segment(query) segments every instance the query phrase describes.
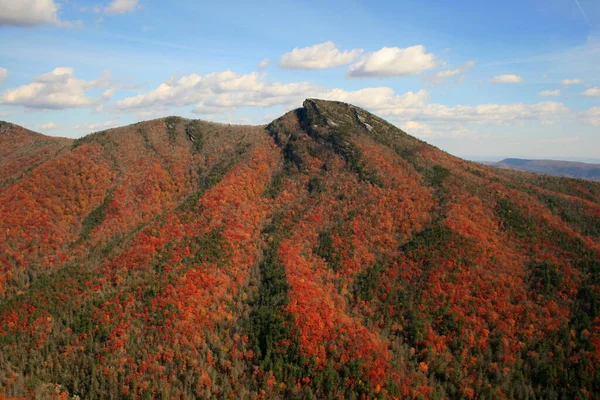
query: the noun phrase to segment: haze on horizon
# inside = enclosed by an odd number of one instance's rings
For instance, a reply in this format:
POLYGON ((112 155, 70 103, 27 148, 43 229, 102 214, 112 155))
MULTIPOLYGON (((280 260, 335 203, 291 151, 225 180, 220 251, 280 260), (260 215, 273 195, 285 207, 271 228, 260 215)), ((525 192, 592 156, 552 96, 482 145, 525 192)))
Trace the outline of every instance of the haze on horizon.
POLYGON ((153 118, 172 115, 231 123, 263 124, 300 105, 305 98, 319 98, 353 103, 385 118, 409 133, 460 157, 496 160, 507 156, 528 158, 597 159, 600 146, 600 3, 590 0, 478 2, 474 1, 425 3, 410 2, 308 1, 302 3, 263 1, 260 5, 237 1, 206 5, 190 0, 167 3, 154 0, 37 0, 0 0, 0 118, 49 135, 77 138, 91 132, 153 118))

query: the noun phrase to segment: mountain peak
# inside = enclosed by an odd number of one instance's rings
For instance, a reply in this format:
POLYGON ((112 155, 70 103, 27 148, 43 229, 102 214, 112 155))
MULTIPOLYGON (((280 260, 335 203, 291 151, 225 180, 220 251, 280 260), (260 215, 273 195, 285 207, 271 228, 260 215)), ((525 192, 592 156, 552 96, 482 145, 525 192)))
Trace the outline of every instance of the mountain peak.
POLYGON ((600 322, 598 318, 600 262, 600 184, 503 170, 458 159, 407 134, 373 114, 347 103, 310 99, 266 126, 231 125, 169 117, 98 132, 74 141, 33 135, 0 148, 0 395, 48 398, 61 394, 86 398, 346 398, 442 398, 507 397, 574 398, 600 391, 600 322))

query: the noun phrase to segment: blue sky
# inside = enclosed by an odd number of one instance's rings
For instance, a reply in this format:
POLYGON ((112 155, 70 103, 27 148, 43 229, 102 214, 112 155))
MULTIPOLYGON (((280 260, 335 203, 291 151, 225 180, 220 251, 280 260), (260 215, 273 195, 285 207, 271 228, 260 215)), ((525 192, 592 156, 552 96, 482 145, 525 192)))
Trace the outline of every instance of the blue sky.
POLYGON ((457 156, 490 160, 506 156, 539 158, 600 159, 600 4, 597 0, 453 1, 242 1, 205 2, 177 0, 170 2, 150 0, 0 0, 0 118, 49 135, 77 137, 99 130, 172 114, 221 122, 262 124, 301 104, 303 98, 316 97, 351 102, 385 118, 414 135, 457 156))

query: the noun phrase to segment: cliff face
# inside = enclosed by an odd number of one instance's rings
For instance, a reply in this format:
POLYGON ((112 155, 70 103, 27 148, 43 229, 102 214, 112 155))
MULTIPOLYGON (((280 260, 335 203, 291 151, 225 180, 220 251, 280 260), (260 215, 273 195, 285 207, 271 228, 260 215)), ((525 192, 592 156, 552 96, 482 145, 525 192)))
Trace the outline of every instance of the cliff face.
POLYGON ((97 133, 75 141, 48 138, 7 124, 0 125, 0 141, 14 144, 0 152, 0 392, 10 396, 47 397, 61 392, 86 398, 186 398, 381 397, 385 398, 452 397, 591 397, 600 390, 600 290, 600 184, 500 170, 455 158, 411 136, 362 109, 348 104, 311 99, 265 127, 233 126, 170 117, 97 133))

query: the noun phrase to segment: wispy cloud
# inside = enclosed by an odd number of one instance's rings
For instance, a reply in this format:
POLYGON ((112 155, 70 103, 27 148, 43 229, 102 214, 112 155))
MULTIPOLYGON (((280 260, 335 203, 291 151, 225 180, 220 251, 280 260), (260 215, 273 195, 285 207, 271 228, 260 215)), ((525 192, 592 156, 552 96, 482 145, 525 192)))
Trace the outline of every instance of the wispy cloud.
POLYGON ((264 69, 265 68, 270 64, 270 60, 269 58, 265 58, 258 64, 258 68, 260 69, 264 69))
POLYGON ((545 54, 543 55, 538 55, 536 56, 519 58, 503 60, 493 61, 486 63, 480 65, 483 67, 489 67, 507 65, 519 64, 541 62, 550 61, 562 59, 562 56, 558 54, 545 54))
POLYGON ((446 83, 450 79, 455 78, 457 83, 461 83, 464 79, 466 75, 475 65, 475 61, 468 61, 468 62, 457 67, 453 69, 449 69, 443 70, 431 75, 424 75, 423 79, 427 81, 434 86, 440 86, 446 83))
POLYGON ((572 85, 584 84, 583 83, 585 82, 581 79, 570 79, 566 78, 568 79, 563 79, 561 83, 562 83, 563 86, 568 87, 572 85))
POLYGON ((591 23, 582 7, 581 6, 578 0, 575 0, 575 2, 579 8, 584 17, 590 26, 591 26, 591 23))
POLYGON ((114 0, 103 10, 108 14, 120 14, 129 13, 135 11, 138 6, 138 0, 114 0))
POLYGON ((569 66, 586 63, 590 63, 590 58, 594 58, 600 54, 600 39, 596 36, 589 36, 583 44, 571 48, 559 50, 558 51, 517 58, 491 61, 478 64, 481 67, 492 67, 506 65, 523 64, 546 63, 555 61, 559 64, 568 64, 569 66))
POLYGON ((114 121, 105 121, 107 122, 99 123, 85 123, 74 125, 72 128, 76 130, 80 130, 93 131, 95 130, 111 128, 117 126, 118 122, 114 121))
POLYGON ((178 49, 187 50, 199 50, 199 48, 182 45, 176 43, 161 41, 153 40, 142 38, 130 36, 114 34, 113 33, 103 32, 102 34, 108 37, 119 39, 146 44, 153 45, 161 46, 178 49))
POLYGON ((491 83, 498 84, 509 84, 520 83, 524 80, 523 79, 522 77, 516 74, 502 74, 504 75, 499 75, 492 78, 491 83))
POLYGON ((559 89, 555 89, 557 90, 545 90, 538 93, 539 96, 546 97, 557 97, 561 95, 561 90, 559 89))

